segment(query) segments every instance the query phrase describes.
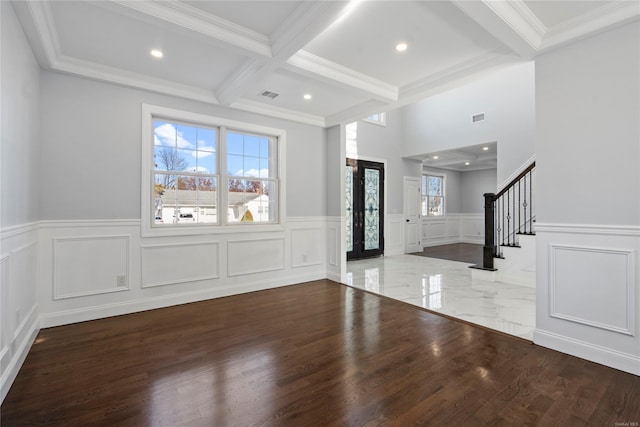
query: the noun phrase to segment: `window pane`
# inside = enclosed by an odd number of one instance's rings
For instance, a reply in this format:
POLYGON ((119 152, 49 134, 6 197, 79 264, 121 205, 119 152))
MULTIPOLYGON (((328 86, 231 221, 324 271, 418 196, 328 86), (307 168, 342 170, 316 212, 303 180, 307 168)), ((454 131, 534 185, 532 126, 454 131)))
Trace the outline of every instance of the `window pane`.
POLYGON ((217 170, 216 162, 217 158, 216 154, 212 152, 199 151, 197 158, 197 172, 207 174, 216 174, 217 170))
POLYGON ((439 177, 429 176, 429 195, 432 196, 442 196, 443 194, 442 181, 443 181, 442 177, 439 177))
POLYGON ((270 146, 270 142, 269 138, 263 137, 264 138, 260 138, 260 157, 268 159, 271 155, 270 146))
POLYGON ((443 214, 443 198, 439 196, 429 196, 428 201, 429 205, 428 209, 429 209, 428 215, 433 216, 442 216, 443 214))
POLYGON ((244 162, 244 171, 243 175, 249 177, 260 177, 260 159, 256 157, 245 157, 244 162))
POLYGON ((260 138, 256 136, 250 135, 244 135, 244 155, 247 156, 260 157, 260 138))
POLYGON ((276 217, 276 190, 275 183, 271 181, 259 180, 238 180, 230 179, 228 182, 228 194, 229 206, 227 219, 229 223, 238 222, 264 222, 275 221, 276 217))
POLYGON ((197 156, 197 151, 193 150, 181 149, 180 148, 176 150, 176 166, 179 166, 181 168, 171 169, 173 170, 180 171, 197 172, 197 164, 196 160, 197 156))
POLYGON ((427 176, 423 175, 422 178, 422 195, 424 196, 428 195, 427 176))
POLYGON ((176 142, 177 148, 186 149, 196 149, 197 146, 196 141, 197 131, 196 127, 180 124, 175 124, 176 128, 177 134, 176 142))
POLYGON ((157 146, 172 147, 176 147, 176 142, 177 134, 176 127, 170 123, 160 120, 154 120, 154 145, 157 146))
POLYGON ((236 133, 228 132, 227 135, 227 154, 233 154, 242 155, 244 154, 243 139, 242 135, 236 133))
POLYGON ((227 170, 229 175, 234 176, 242 176, 243 171, 244 167, 243 162, 244 160, 242 156, 234 155, 227 155, 227 170))
POLYGON ((201 223, 218 223, 217 210, 217 202, 216 198, 217 186, 217 182, 215 178, 207 177, 200 177, 198 180, 198 192, 197 196, 198 204, 198 208, 196 222, 201 223))
POLYGON ((211 152, 215 152, 217 136, 217 132, 213 129, 201 128, 197 128, 197 149, 200 151, 211 152))

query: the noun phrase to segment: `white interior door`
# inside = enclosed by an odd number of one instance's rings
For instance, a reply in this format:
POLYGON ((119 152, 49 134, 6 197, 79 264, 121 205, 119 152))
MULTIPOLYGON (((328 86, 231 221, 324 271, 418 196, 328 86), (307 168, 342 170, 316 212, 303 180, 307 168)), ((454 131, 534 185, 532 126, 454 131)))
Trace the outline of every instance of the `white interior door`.
POLYGON ((412 253, 422 251, 421 242, 421 185, 420 178, 408 177, 404 177, 403 183, 404 209, 405 218, 404 229, 405 253, 412 253))

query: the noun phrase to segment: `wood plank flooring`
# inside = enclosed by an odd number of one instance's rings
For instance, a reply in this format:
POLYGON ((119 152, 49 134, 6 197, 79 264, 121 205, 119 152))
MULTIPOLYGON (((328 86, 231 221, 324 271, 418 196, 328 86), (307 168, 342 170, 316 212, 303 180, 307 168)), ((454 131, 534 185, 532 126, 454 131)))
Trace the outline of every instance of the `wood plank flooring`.
POLYGON ((513 338, 439 316, 407 304, 324 280, 298 285, 42 330, 1 408, 2 427, 33 425, 91 426, 477 426, 486 425, 613 426, 640 421, 640 377, 565 355, 513 338))
POLYGON ((423 248, 423 252, 418 252, 411 254, 414 255, 435 258, 468 263, 478 265, 482 265, 483 259, 483 245, 466 243, 454 243, 456 244, 451 244, 428 247, 423 248))

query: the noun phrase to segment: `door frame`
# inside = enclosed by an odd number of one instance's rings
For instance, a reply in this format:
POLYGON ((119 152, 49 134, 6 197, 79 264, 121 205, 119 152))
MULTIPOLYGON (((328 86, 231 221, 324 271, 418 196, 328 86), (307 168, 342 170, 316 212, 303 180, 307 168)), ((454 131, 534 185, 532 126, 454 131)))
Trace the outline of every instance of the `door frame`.
MULTIPOLYGON (((342 181, 341 186, 344 191, 345 187, 344 171, 346 170, 345 164, 348 159, 355 160, 363 160, 383 164, 385 175, 383 182, 383 210, 385 214, 383 220, 383 242, 388 242, 387 229, 388 231, 387 206, 387 167, 388 161, 385 159, 369 156, 355 154, 357 155, 345 155, 342 164, 342 181)), ((343 215, 346 215, 344 201, 346 196, 343 192, 342 199, 342 207, 343 215)), ((343 250, 342 254, 344 261, 348 261, 347 259, 346 252, 343 245, 343 250)), ((345 232, 344 236, 346 236, 346 222, 345 221, 343 228, 345 232)))

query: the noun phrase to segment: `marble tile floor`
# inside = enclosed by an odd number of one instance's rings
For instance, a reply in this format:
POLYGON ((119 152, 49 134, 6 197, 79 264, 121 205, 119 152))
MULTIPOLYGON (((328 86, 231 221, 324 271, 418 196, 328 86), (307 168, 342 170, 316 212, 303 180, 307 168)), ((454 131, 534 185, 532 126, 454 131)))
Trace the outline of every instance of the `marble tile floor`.
POLYGON ((472 280, 470 264, 459 262, 409 255, 398 255, 347 262, 347 285, 369 291, 496 330, 532 341, 535 324, 535 289, 506 283, 472 280))

